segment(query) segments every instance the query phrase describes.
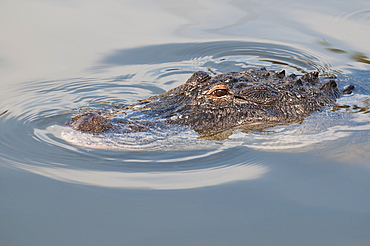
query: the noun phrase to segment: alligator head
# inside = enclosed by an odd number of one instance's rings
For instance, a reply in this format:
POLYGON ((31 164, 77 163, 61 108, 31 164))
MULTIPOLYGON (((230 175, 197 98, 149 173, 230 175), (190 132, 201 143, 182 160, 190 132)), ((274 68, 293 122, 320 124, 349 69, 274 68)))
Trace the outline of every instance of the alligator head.
POLYGON ((301 122, 304 118, 326 106, 334 106, 337 97, 344 93, 351 93, 353 85, 339 92, 337 84, 333 79, 323 84, 319 79, 318 72, 311 72, 299 77, 293 74, 286 76, 284 70, 278 72, 268 71, 263 68, 256 70, 251 70, 244 72, 230 72, 211 77, 208 73, 200 71, 196 72, 182 85, 162 94, 150 97, 135 104, 115 111, 120 113, 131 112, 138 112, 142 115, 140 119, 121 120, 114 117, 116 113, 107 114, 103 112, 97 113, 88 113, 77 116, 71 120, 70 124, 74 129, 86 132, 98 133, 106 131, 115 131, 117 124, 127 124, 132 131, 143 131, 157 122, 189 126, 203 136, 210 136, 226 130, 238 128, 251 129, 262 129, 279 124, 287 124, 301 122))

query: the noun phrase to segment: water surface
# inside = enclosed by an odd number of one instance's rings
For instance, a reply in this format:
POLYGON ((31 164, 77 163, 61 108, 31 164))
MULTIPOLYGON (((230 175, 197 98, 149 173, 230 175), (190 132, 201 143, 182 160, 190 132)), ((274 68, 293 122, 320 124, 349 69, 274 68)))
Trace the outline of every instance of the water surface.
POLYGON ((365 1, 343 2, 236 1, 146 1, 142 3, 111 1, 89 1, 61 2, 36 0, 25 3, 13 0, 0 9, 2 38, 0 45, 1 90, 0 95, 0 195, 0 245, 276 245, 370 245, 369 147, 370 63, 369 37, 370 5, 365 1), (338 107, 313 114, 302 123, 276 127, 259 133, 234 132, 228 139, 215 141, 202 140, 192 131, 157 132, 155 136, 116 136, 109 139, 69 132, 64 123, 83 109, 97 109, 129 104, 166 91, 182 84, 196 71, 200 70, 215 74, 261 67, 300 74, 318 70, 322 76, 336 76, 340 88, 353 83, 356 87, 355 93, 338 99, 338 107))

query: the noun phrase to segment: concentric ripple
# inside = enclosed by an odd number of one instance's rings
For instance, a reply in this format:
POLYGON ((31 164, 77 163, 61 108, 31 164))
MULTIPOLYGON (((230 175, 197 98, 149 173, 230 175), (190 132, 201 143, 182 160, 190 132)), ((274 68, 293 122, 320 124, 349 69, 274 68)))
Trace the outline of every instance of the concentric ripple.
POLYGON ((154 45, 122 50, 118 50, 108 55, 101 60, 101 67, 148 64, 164 64, 169 63, 174 68, 178 62, 178 68, 182 70, 187 67, 189 68, 208 69, 217 73, 227 72, 233 70, 242 71, 246 68, 257 68, 264 66, 273 69, 280 69, 284 68, 293 72, 304 72, 314 70, 321 72, 330 72, 330 64, 324 59, 325 55, 307 51, 294 47, 277 44, 253 42, 231 41, 218 41, 220 42, 188 43, 154 45))
MULTIPOLYGON (((241 71, 251 68, 265 67, 271 70, 285 69, 289 72, 300 73, 317 70, 323 73, 331 72, 329 64, 318 54, 279 44, 229 41, 225 42, 193 43, 156 45, 116 51, 104 58, 94 69, 101 72, 82 77, 44 81, 30 81, 15 85, 2 91, 2 103, 0 110, 0 123, 2 127, 0 139, 2 165, 21 169, 61 181, 89 185, 122 188, 184 189, 216 185, 229 182, 253 179, 263 176, 269 169, 262 163, 268 162, 270 156, 262 151, 271 150, 300 149, 326 141, 331 141, 346 137, 354 132, 370 130, 366 119, 359 124, 347 125, 354 118, 332 121, 319 131, 305 132, 297 138, 302 129, 299 125, 281 127, 263 133, 255 134, 236 132, 228 139, 220 141, 199 140, 197 134, 190 129, 184 130, 172 129, 153 136, 106 136, 106 138, 77 132, 65 127, 65 122, 82 110, 103 108, 124 104, 130 104, 138 100, 166 91, 183 83, 195 71, 202 70, 216 74, 229 71, 241 71)), ((360 100, 365 101, 369 98, 347 97, 345 104, 350 104, 351 99, 355 99, 353 105, 360 100)), ((319 114, 310 121, 315 122, 323 116, 319 114)))

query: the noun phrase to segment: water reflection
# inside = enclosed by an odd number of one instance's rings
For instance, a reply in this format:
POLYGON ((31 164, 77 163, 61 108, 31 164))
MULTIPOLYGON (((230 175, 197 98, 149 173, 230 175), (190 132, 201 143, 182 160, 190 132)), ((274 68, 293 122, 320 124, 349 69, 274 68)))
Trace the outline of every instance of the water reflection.
POLYGON ((348 58, 357 62, 368 64, 370 64, 370 59, 367 55, 362 52, 354 51, 345 51, 345 50, 333 47, 331 47, 332 45, 326 41, 324 40, 320 40, 316 43, 327 47, 324 49, 332 53, 339 54, 347 54, 348 58))
MULTIPOLYGON (((232 28, 243 25, 248 22, 258 19, 260 15, 259 14, 258 12, 254 10, 257 6, 260 6, 260 4, 254 1, 248 0, 244 1, 231 1, 229 4, 235 8, 228 13, 233 13, 233 16, 235 16, 239 19, 234 20, 233 23, 227 23, 216 28, 210 29, 209 30, 213 32, 216 31, 226 30, 232 28), (234 13, 238 11, 244 12, 241 14, 236 14, 234 13)), ((225 13, 225 10, 221 10, 224 11, 225 13)))
POLYGON ((72 168, 54 167, 47 167, 22 164, 17 164, 18 168, 56 180, 71 183, 103 187, 116 188, 128 188, 133 189, 137 188, 162 190, 189 189, 205 187, 219 185, 232 182, 257 179, 264 175, 269 169, 258 164, 241 165, 223 166, 219 166, 215 168, 208 168, 197 170, 174 171, 172 172, 165 171, 149 172, 131 172, 127 173, 123 171, 76 170, 72 168))
POLYGON ((226 4, 215 1, 207 2, 195 0, 185 1, 155 0, 159 7, 168 14, 178 17, 186 21, 186 23, 178 26, 174 32, 178 35, 185 35, 187 30, 192 27, 197 26, 204 27, 209 32, 225 30, 243 25, 248 22, 259 18, 259 14, 253 9, 260 4, 258 4, 253 1, 248 0, 246 1, 232 1, 226 4), (224 18, 219 18, 220 15, 224 18))
POLYGON ((368 56, 361 52, 354 52, 351 56, 352 59, 358 62, 364 63, 366 64, 370 64, 370 60, 368 56))
MULTIPOLYGON (((272 70, 279 70, 284 68, 290 72, 302 74, 308 71, 317 70, 327 73, 331 71, 331 66, 321 54, 307 50, 302 50, 288 45, 258 42, 222 41, 199 43, 174 43, 158 45, 152 45, 115 51, 100 60, 98 66, 110 71, 99 75, 42 81, 31 81, 15 85, 12 91, 5 92, 3 98, 7 103, 0 118, 1 124, 6 131, 1 131, 1 157, 11 162, 13 167, 61 181, 88 185, 121 188, 183 189, 217 185, 236 181, 256 179, 263 177, 269 170, 266 164, 276 161, 267 157, 266 151, 291 152, 312 151, 319 146, 328 149, 346 146, 346 143, 336 144, 342 139, 368 146, 368 140, 360 139, 360 134, 366 135, 370 131, 366 105, 360 102, 367 102, 367 90, 358 90, 355 95, 341 98, 340 104, 349 105, 352 112, 343 115, 344 108, 331 113, 324 112, 320 113, 301 124, 286 126, 255 134, 243 132, 237 132, 228 139, 213 141, 199 139, 195 132, 180 132, 184 135, 178 135, 175 128, 171 139, 171 130, 160 136, 159 141, 140 146, 139 140, 122 136, 94 143, 106 144, 108 140, 117 146, 119 151, 90 148, 98 137, 87 134, 88 138, 82 134, 74 132, 71 136, 82 142, 82 147, 64 141, 64 123, 81 109, 98 109, 124 104, 131 104, 139 100, 168 90, 184 83, 193 72, 199 70, 210 71, 216 74, 229 71, 239 71, 264 66, 272 70), (363 108, 357 110, 355 105, 363 108)), ((357 72, 363 79, 369 76, 357 72)))
POLYGON ((211 69, 212 71, 223 72, 238 70, 245 70, 247 66, 257 68, 263 66, 269 66, 269 63, 284 65, 290 67, 299 72, 305 71, 316 70, 322 72, 326 72, 330 71, 330 67, 329 63, 313 51, 301 50, 291 46, 271 43, 234 41, 218 41, 214 42, 190 43, 175 43, 156 45, 152 45, 114 51, 100 60, 101 68, 138 64, 156 64, 171 63, 173 68, 183 62, 182 66, 197 66, 197 69, 211 69))
MULTIPOLYGON (((320 134, 314 130, 298 139, 308 145, 288 150, 271 150, 278 141, 294 141, 296 125, 284 131, 265 133, 264 151, 244 146, 240 139, 215 145, 212 149, 183 151, 111 151, 78 146, 65 142, 61 137, 64 123, 82 108, 97 108, 132 103, 175 87, 182 83, 197 69, 216 73, 260 67, 302 74, 315 69, 326 75, 338 71, 341 85, 356 84, 357 94, 369 95, 369 1, 324 1, 320 0, 302 1, 199 0, 181 1, 166 0, 122 1, 80 1, 17 0, 2 2, 0 10, 1 54, 0 127, 0 245, 123 245, 206 245, 370 245, 370 224, 369 167, 349 165, 362 158, 357 163, 369 165, 370 153, 367 106, 359 103, 370 98, 348 97, 351 113, 344 107, 337 111, 350 117, 329 123, 326 134, 322 124, 313 122, 311 130, 321 129, 329 140, 320 142, 320 134), (324 47, 313 42, 317 39, 326 39, 331 45, 324 47), (211 42, 237 39, 245 42, 211 42), (193 190, 161 191, 165 189, 189 189, 193 190), (364 108, 357 111, 354 104, 364 108)), ((252 135, 246 144, 257 146, 252 135)))
POLYGON ((9 111, 7 110, 6 110, 2 112, 1 111, 0 116, 1 116, 7 113, 9 111))
POLYGON ((199 0, 178 1, 158 0, 153 1, 160 6, 160 8, 168 14, 173 15, 182 19, 186 21, 186 23, 178 26, 174 31, 177 34, 181 34, 185 30, 191 27, 199 24, 199 20, 196 20, 196 16, 201 16, 202 12, 208 8, 208 6, 202 5, 199 0))

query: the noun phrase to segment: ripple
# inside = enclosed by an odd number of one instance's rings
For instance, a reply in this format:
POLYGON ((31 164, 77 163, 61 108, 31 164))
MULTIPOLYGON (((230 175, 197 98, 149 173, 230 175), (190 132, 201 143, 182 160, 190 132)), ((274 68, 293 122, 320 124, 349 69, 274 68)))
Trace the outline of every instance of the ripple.
MULTIPOLYGON (((251 162, 242 164, 233 162, 228 159, 228 164, 204 167, 204 163, 200 166, 193 166, 185 165, 187 161, 181 160, 176 160, 176 168, 160 165, 156 162, 146 167, 144 171, 137 168, 129 170, 125 169, 112 170, 112 168, 101 168, 97 169, 89 168, 82 169, 80 168, 76 169, 76 163, 72 166, 48 165, 49 166, 35 165, 31 165, 23 163, 16 164, 17 168, 57 180, 70 183, 94 186, 116 188, 147 188, 160 190, 189 189, 218 185, 233 182, 257 179, 261 177, 268 172, 268 168, 256 163, 251 162)), ((204 162, 203 157, 195 161, 204 162)), ((220 152, 216 156, 212 155, 207 156, 220 157, 220 152)))
POLYGON ((105 67, 120 66, 138 64, 158 64, 169 63, 173 65, 177 63, 183 64, 177 68, 182 70, 186 63, 194 65, 199 69, 209 69, 221 73, 233 70, 242 71, 248 66, 251 68, 257 68, 263 66, 273 69, 277 67, 281 69, 283 65, 299 72, 305 72, 309 70, 316 70, 325 73, 330 69, 330 64, 325 60, 323 60, 324 55, 290 46, 271 43, 232 41, 220 41, 216 42, 194 43, 178 43, 146 46, 129 49, 118 50, 100 60, 101 68, 105 67))
POLYGON ((9 110, 5 110, 0 119, 2 126, 8 131, 1 131, 1 158, 8 161, 0 164, 64 182, 105 187, 120 188, 182 189, 186 189, 223 184, 223 183, 260 178, 268 170, 255 160, 244 160, 240 158, 231 161, 224 155, 228 148, 224 147, 202 150, 182 151, 152 151, 157 148, 141 149, 140 154, 136 151, 127 151, 91 150, 91 148, 81 147, 65 142, 61 137, 65 129, 64 124, 72 115, 78 113, 72 106, 79 105, 90 108, 113 106, 115 100, 126 95, 137 97, 141 93, 153 93, 151 89, 147 90, 141 85, 125 85, 122 91, 111 90, 110 86, 122 87, 122 84, 111 85, 112 79, 98 80, 79 78, 49 81, 37 81, 27 82, 27 88, 10 92, 11 96, 7 98, 9 110), (95 96, 107 102, 99 103, 95 96), (126 92, 127 88, 131 88, 130 94, 126 92))
POLYGON ((231 182, 256 179, 261 177, 268 170, 260 165, 227 167, 220 169, 206 169, 191 171, 164 172, 148 173, 127 173, 120 171, 95 171, 77 170, 66 168, 60 168, 38 167, 23 164, 18 166, 21 169, 50 178, 61 181, 70 183, 113 188, 134 188, 164 190, 190 189, 204 187, 219 185, 231 182))
POLYGON ((362 23, 366 22, 370 22, 370 8, 366 9, 361 9, 353 11, 348 13, 348 12, 343 13, 340 17, 341 18, 342 18, 345 20, 354 20, 362 23))
MULTIPOLYGON (((66 121, 83 110, 104 108, 124 104, 131 104, 140 99, 164 92, 181 84, 194 72, 198 70, 208 71, 216 74, 229 71, 240 71, 263 66, 273 70, 285 69, 291 72, 304 73, 311 70, 330 71, 330 66, 321 55, 284 45, 252 42, 227 41, 220 42, 172 44, 156 45, 116 51, 100 61, 101 74, 71 78, 42 81, 29 81, 14 85, 12 89, 7 88, 2 93, 3 104, 0 112, 0 123, 5 130, 0 131, 1 158, 8 161, 0 164, 13 168, 17 168, 65 182, 88 185, 123 188, 183 189, 217 185, 230 182, 261 178, 269 170, 264 163, 269 162, 269 155, 262 151, 279 151, 285 148, 298 149, 320 143, 346 137, 341 135, 350 131, 349 125, 344 122, 341 130, 337 125, 336 130, 325 132, 326 136, 332 136, 332 140, 321 136, 314 137, 313 133, 305 134, 299 142, 289 143, 289 136, 295 135, 297 126, 288 127, 284 130, 277 130, 272 134, 256 135, 237 132, 227 140, 213 141, 198 139, 196 133, 190 130, 178 132, 175 128, 171 131, 160 133, 149 141, 140 142, 120 136, 108 139, 114 147, 109 150, 102 148, 107 145, 107 140, 87 134, 77 133, 64 127, 66 121), (75 138, 82 143, 76 145, 64 140, 75 138), (100 145, 94 147, 92 143, 100 145)), ((363 130, 368 130, 366 124, 362 122, 363 130)), ((351 131, 362 131, 353 127, 351 131)))

